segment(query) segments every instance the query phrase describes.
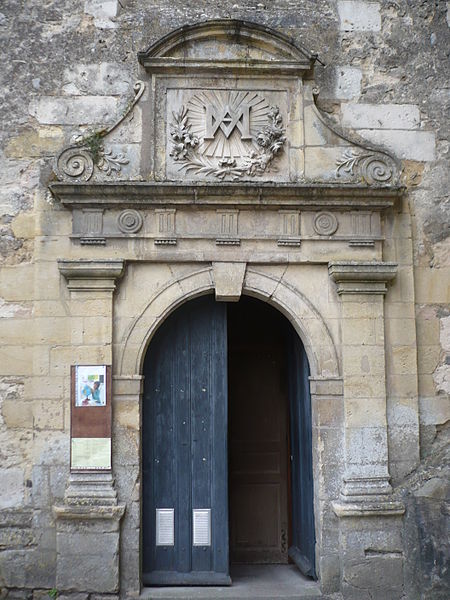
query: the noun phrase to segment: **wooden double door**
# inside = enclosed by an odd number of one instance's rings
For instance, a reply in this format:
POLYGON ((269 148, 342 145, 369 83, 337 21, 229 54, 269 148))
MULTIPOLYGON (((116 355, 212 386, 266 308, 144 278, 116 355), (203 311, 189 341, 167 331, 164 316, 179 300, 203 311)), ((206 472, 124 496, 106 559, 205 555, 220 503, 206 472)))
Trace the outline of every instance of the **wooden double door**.
POLYGON ((309 370, 303 346, 288 321, 274 309, 260 301, 245 297, 235 304, 216 303, 211 295, 187 303, 169 317, 154 336, 146 356, 143 414, 143 580, 145 585, 222 585, 230 583, 229 562, 251 564, 296 562, 304 573, 314 576, 314 536, 310 401, 308 380, 309 370))

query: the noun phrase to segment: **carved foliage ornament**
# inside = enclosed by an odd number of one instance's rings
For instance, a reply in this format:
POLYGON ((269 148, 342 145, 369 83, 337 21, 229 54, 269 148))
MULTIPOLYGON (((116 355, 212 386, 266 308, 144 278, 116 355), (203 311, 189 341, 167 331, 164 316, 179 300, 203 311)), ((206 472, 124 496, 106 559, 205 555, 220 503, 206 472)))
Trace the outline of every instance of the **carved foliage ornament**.
POLYGON ((94 172, 95 168, 109 176, 120 172, 122 165, 128 164, 129 160, 121 153, 116 154, 110 149, 106 149, 102 139, 118 127, 130 113, 143 94, 145 87, 144 82, 138 81, 134 86, 135 95, 122 116, 110 127, 75 136, 73 145, 66 148, 61 152, 56 161, 55 173, 58 179, 64 181, 89 181, 94 172))
POLYGON ((282 149, 286 140, 282 117, 278 106, 269 106, 265 99, 255 92, 218 90, 213 92, 208 90, 194 95, 189 101, 186 106, 182 105, 179 110, 172 113, 173 119, 170 125, 170 136, 172 145, 170 155, 179 165, 179 170, 186 173, 216 177, 221 180, 228 179, 237 180, 245 176, 257 176, 273 168, 273 160, 282 149))
POLYGON ((337 166, 336 175, 338 177, 345 175, 361 180, 370 185, 390 183, 394 180, 396 170, 394 162, 386 155, 369 151, 349 149, 343 153, 341 158, 336 161, 337 166))

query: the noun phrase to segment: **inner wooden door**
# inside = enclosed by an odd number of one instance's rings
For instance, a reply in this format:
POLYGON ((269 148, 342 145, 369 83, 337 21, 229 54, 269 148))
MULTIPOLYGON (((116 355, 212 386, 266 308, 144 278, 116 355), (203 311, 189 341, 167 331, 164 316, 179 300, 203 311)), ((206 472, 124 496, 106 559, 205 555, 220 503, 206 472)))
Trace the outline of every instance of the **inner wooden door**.
POLYGON ((266 563, 288 563, 289 516, 288 509, 288 387, 286 376, 286 350, 284 318, 271 307, 259 301, 243 297, 237 305, 228 305, 229 415, 230 562, 251 564, 266 563))

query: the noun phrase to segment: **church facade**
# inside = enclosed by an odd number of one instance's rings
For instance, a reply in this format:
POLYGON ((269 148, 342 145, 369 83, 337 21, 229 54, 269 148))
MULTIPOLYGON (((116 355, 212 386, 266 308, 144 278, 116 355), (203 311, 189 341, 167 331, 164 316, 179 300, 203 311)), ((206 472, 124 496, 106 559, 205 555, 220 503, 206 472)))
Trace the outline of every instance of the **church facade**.
POLYGON ((229 7, 127 3, 86 0, 68 14, 56 3, 33 6, 30 16, 6 13, 2 25, 14 40, 27 19, 35 19, 27 50, 9 49, 10 78, 28 82, 27 100, 12 83, 5 98, 13 107, 4 142, 4 203, 0 315, 2 319, 0 514, 3 539, 0 555, 0 585, 6 598, 33 597, 48 592, 83 598, 131 597, 152 586, 230 586, 233 564, 292 564, 317 584, 317 594, 359 599, 447 598, 448 443, 450 319, 448 305, 448 215, 446 211, 445 64, 438 70, 449 31, 446 3, 329 1, 229 7), (414 30, 413 46, 404 31, 414 30), (407 47, 411 64, 400 57, 407 47))

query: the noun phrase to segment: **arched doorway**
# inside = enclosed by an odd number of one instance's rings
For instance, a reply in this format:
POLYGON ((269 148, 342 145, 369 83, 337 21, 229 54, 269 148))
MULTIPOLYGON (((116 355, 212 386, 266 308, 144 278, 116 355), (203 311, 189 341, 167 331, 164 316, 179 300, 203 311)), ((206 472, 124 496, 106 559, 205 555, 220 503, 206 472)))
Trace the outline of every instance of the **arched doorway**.
POLYGON ((204 296, 184 304, 166 319, 156 333, 148 349, 144 365, 145 384, 143 406, 143 584, 229 584, 229 563, 284 563, 293 560, 304 573, 314 576, 314 532, 310 408, 307 359, 301 342, 288 320, 266 303, 247 297, 234 304, 217 303, 212 296, 204 296))

